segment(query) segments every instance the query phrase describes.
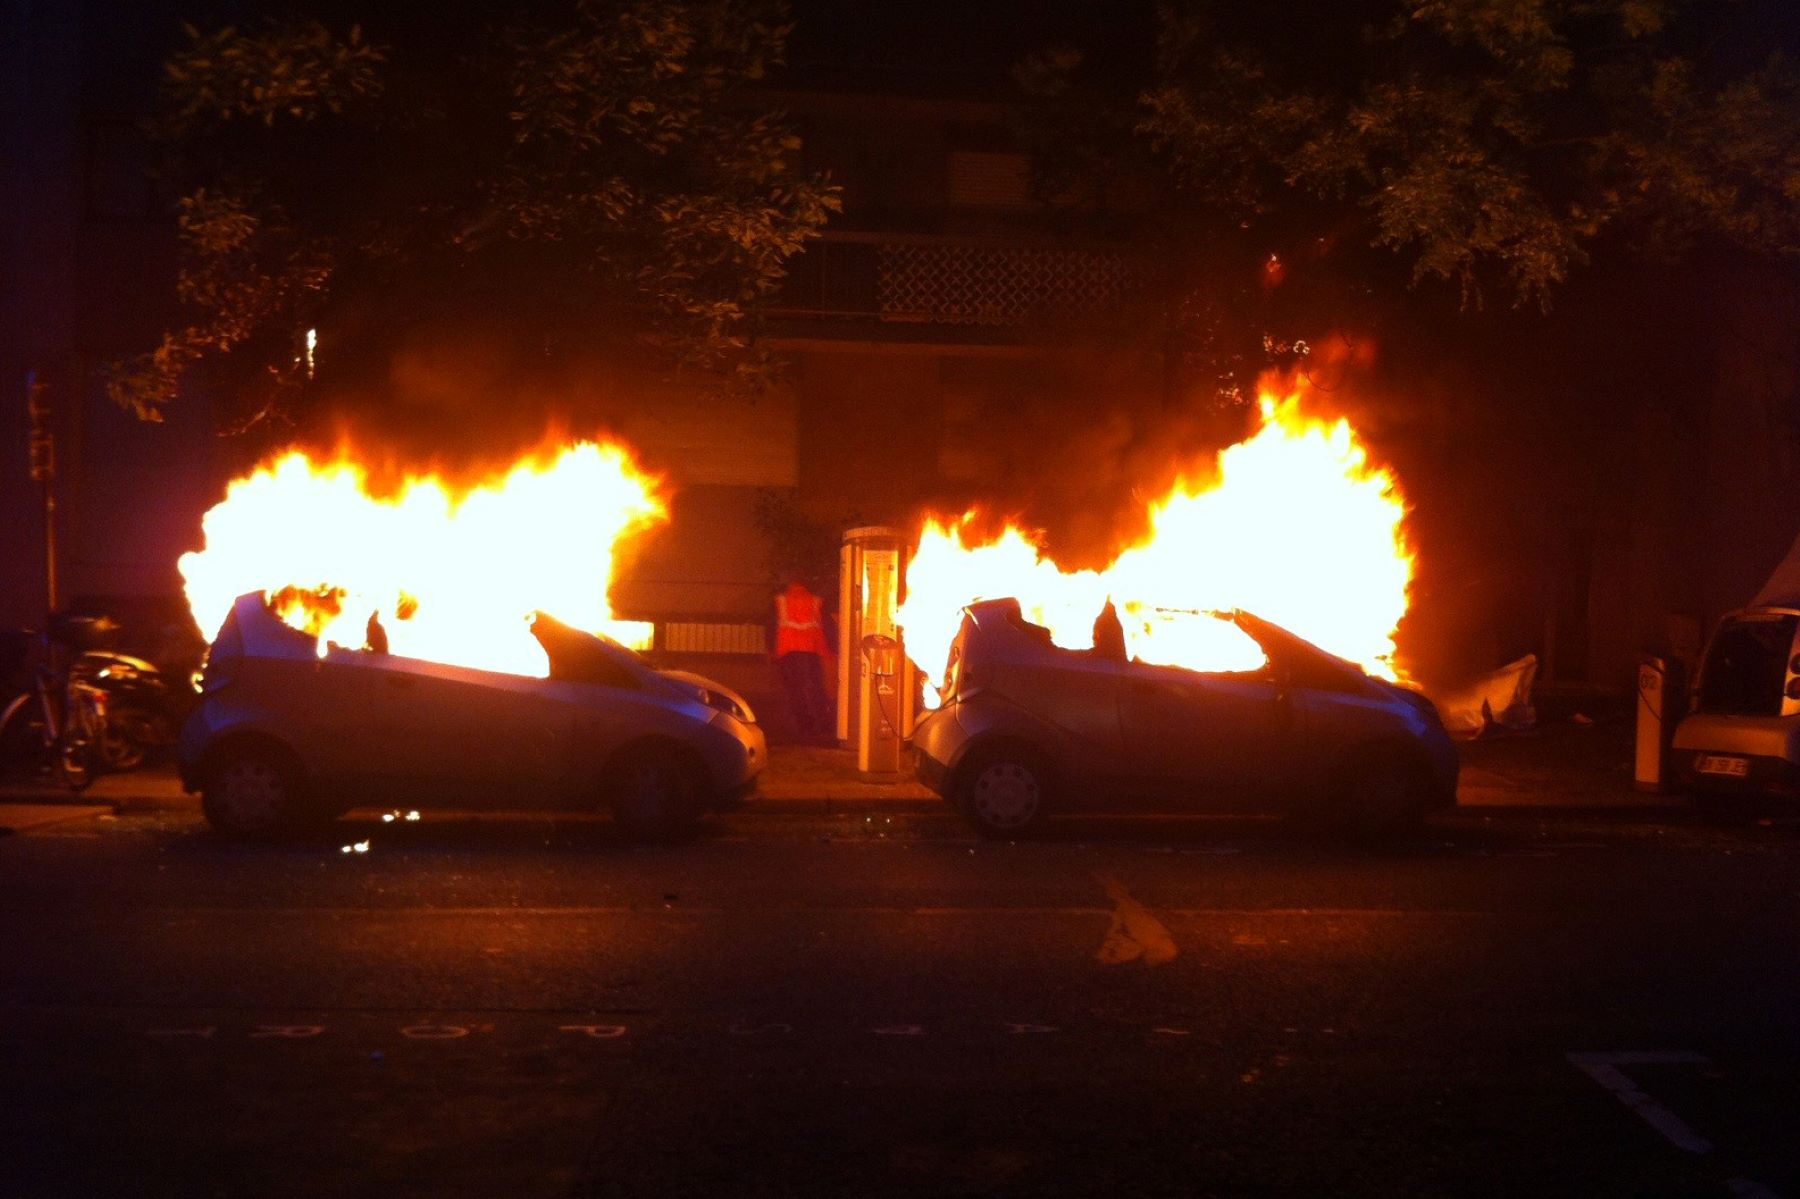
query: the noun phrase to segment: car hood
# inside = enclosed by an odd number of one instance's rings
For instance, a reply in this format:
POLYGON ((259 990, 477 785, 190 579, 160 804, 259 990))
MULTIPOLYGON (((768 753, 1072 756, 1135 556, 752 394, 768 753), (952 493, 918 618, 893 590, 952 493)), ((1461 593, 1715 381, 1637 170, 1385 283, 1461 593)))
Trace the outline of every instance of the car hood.
POLYGON ((747 720, 754 721, 753 711, 745 698, 733 689, 704 676, 690 672, 677 670, 657 670, 657 674, 663 679, 672 684, 685 695, 703 703, 707 702, 703 694, 708 692, 729 699, 744 713, 747 720))

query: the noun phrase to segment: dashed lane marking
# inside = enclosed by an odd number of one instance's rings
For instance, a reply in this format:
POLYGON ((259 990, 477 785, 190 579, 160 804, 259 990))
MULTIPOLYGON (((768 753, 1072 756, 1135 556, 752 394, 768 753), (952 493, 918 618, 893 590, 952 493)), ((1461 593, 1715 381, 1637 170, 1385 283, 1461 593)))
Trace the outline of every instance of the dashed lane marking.
MULTIPOLYGON (((1678 1116, 1643 1092, 1625 1071, 1623 1067, 1645 1065, 1705 1065, 1712 1060, 1704 1055, 1689 1051, 1659 1051, 1572 1052, 1566 1056, 1571 1063, 1605 1087, 1679 1149, 1695 1154, 1712 1154, 1715 1147, 1678 1116)), ((1736 1199, 1780 1199, 1779 1194, 1761 1182, 1742 1176, 1733 1176, 1724 1181, 1725 1189, 1736 1199)))
POLYGON ((1131 896, 1116 878, 1096 873, 1096 878, 1114 905, 1107 934, 1096 955, 1100 961, 1111 965, 1140 960, 1147 965, 1156 965, 1176 958, 1178 950, 1168 929, 1145 907, 1131 896))
POLYGON ((1566 1056, 1570 1062, 1612 1093, 1678 1148, 1696 1154, 1712 1153, 1713 1145, 1672 1112, 1641 1090, 1621 1067, 1637 1065, 1703 1064, 1710 1060, 1702 1054, 1683 1051, 1624 1051, 1600 1053, 1571 1053, 1566 1056))

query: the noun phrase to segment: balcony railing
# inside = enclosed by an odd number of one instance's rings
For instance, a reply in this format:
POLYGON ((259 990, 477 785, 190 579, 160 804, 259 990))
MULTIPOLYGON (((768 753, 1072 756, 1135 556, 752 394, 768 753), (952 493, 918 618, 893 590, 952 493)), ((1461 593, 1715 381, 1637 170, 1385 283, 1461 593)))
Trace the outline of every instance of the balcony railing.
POLYGON ((1110 249, 909 235, 838 233, 813 242, 791 265, 790 275, 770 315, 780 316, 967 326, 1016 326, 1047 319, 1067 318, 1118 306, 1132 275, 1125 255, 1110 249))

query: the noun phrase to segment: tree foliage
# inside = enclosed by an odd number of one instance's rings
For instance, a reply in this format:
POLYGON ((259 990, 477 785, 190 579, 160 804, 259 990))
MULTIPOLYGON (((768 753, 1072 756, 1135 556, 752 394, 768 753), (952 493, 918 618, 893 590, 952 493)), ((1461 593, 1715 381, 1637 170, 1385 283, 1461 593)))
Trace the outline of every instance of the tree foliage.
POLYGON ((1618 230, 1654 252, 1678 253, 1699 237, 1719 236, 1756 252, 1792 259, 1800 250, 1800 76, 1777 54, 1745 70, 1706 50, 1703 33, 1717 6, 1648 0, 1395 0, 1346 8, 1351 18, 1287 37, 1247 36, 1208 4, 1163 7, 1155 81, 1142 92, 1140 125, 1187 203, 1214 217, 1251 222, 1305 204, 1330 215, 1350 210, 1375 244, 1407 256, 1414 279, 1452 279, 1471 303, 1496 279, 1515 301, 1543 304, 1603 235, 1618 230))
POLYGON ((834 186, 802 167, 796 131, 754 91, 781 63, 788 28, 777 0, 577 0, 474 31, 461 45, 441 46, 444 28, 336 31, 313 19, 186 32, 186 44, 164 63, 165 111, 156 128, 186 189, 177 218, 182 263, 176 289, 188 318, 149 352, 113 366, 108 392, 143 419, 159 419, 187 373, 205 362, 240 400, 239 427, 285 411, 310 382, 313 363, 300 351, 307 329, 350 320, 396 320, 457 295, 574 328, 606 322, 636 329, 677 360, 752 378, 765 363, 747 332, 755 307, 779 285, 787 262, 839 206, 834 186))

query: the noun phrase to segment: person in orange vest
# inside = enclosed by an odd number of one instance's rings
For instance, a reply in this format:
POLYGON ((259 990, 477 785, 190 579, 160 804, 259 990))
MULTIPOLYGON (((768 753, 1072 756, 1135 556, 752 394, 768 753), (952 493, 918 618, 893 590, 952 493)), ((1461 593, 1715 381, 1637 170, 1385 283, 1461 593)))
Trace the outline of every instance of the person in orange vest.
POLYGON ((786 586, 774 596, 773 655, 802 739, 818 743, 835 744, 835 717, 824 686, 824 662, 830 652, 824 604, 797 574, 790 575, 786 586))

